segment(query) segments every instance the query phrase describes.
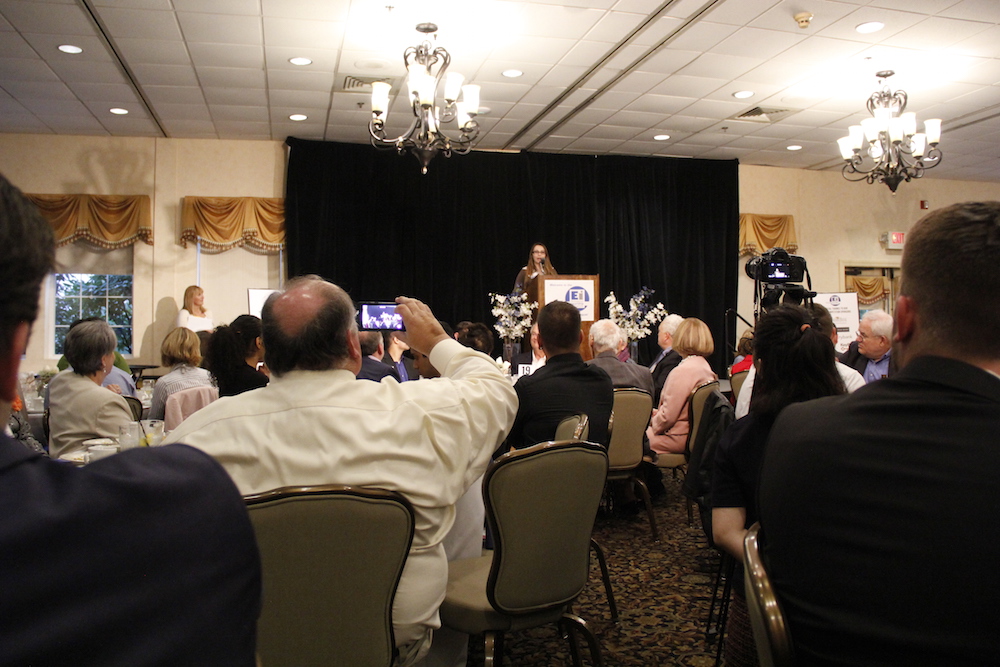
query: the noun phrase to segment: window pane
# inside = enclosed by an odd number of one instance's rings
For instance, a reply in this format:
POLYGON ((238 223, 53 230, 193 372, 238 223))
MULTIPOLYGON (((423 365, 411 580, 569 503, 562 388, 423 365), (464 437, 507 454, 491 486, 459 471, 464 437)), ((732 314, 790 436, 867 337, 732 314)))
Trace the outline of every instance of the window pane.
POLYGON ((95 297, 85 297, 81 299, 82 305, 81 312, 81 318, 98 317, 106 319, 107 314, 106 299, 95 297))
POLYGON ((83 295, 105 295, 107 291, 107 276, 103 275, 90 275, 82 282, 82 291, 83 295))
POLYGON ((113 326, 130 326, 132 323, 132 303, 131 299, 117 298, 108 298, 107 321, 113 326))
POLYGON ((56 354, 61 355, 63 354, 65 338, 68 330, 68 326, 55 326, 55 350, 56 354))
POLYGON ((74 321, 79 318, 80 298, 57 298, 55 302, 55 322, 57 326, 62 325, 68 326, 74 321))
POLYGON ((122 354, 132 354, 132 327, 112 327, 118 341, 117 350, 122 354))
POLYGON ((131 275, 108 275, 108 295, 113 296, 132 297, 133 278, 131 275))
POLYGON ((87 276, 80 274, 55 274, 56 284, 56 297, 75 296, 79 296, 81 292, 81 285, 83 281, 87 276))

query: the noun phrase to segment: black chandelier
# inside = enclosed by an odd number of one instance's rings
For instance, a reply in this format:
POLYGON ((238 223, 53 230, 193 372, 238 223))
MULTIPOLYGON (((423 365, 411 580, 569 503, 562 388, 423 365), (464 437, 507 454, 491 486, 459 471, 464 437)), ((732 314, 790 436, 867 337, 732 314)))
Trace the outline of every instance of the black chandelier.
MULTIPOLYGON (((467 155, 479 133, 479 126, 475 118, 478 114, 480 87, 476 85, 464 85, 464 76, 456 73, 446 73, 451 60, 450 54, 442 47, 435 48, 427 38, 420 45, 408 47, 404 52, 409 96, 414 117, 408 129, 396 138, 386 138, 384 127, 388 109, 391 84, 384 82, 372 83, 372 117, 369 124, 372 145, 378 148, 395 148, 400 154, 409 149, 420 163, 422 173, 426 174, 429 163, 439 152, 448 157, 453 153, 467 155), (460 132, 458 137, 449 137, 442 131, 442 125, 455 121, 460 132), (444 106, 438 106, 435 102, 441 80, 445 81, 443 93, 444 106)), ((422 23, 416 26, 417 31, 427 36, 435 34, 438 28, 434 23, 422 23)))
POLYGON ((924 171, 940 164, 943 153, 937 148, 941 133, 941 119, 929 119, 924 122, 924 133, 916 133, 916 118, 914 113, 906 112, 907 94, 902 90, 892 91, 884 81, 895 73, 891 69, 876 73, 882 88, 868 97, 867 108, 873 117, 849 127, 849 135, 838 140, 841 155, 846 162, 842 171, 843 176, 850 181, 866 180, 870 184, 885 183, 894 194, 901 182, 922 177, 924 171))

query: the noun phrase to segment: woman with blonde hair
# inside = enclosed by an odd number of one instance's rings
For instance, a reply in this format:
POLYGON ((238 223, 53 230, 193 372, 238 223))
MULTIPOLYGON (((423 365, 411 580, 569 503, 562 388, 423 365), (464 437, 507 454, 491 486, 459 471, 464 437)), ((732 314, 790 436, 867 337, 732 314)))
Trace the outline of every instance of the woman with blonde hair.
POLYGON ((719 379, 705 358, 714 352, 714 341, 708 326, 698 318, 685 318, 673 335, 673 348, 683 359, 669 375, 661 393, 660 403, 653 413, 647 433, 651 449, 658 453, 683 453, 690 429, 688 402, 693 391, 702 384, 719 379))
POLYGON ((183 299, 183 307, 179 312, 175 322, 175 327, 185 327, 194 332, 205 331, 211 331, 214 327, 212 315, 204 306, 205 297, 203 289, 195 284, 186 288, 183 299))
POLYGON ((530 249, 528 263, 520 271, 515 281, 514 292, 519 293, 526 291, 530 283, 540 275, 553 275, 558 274, 556 270, 551 264, 546 246, 540 243, 534 243, 530 249))
POLYGON ((165 338, 161 346, 161 365, 172 369, 157 381, 153 393, 149 415, 150 419, 164 419, 167 397, 173 393, 194 387, 213 385, 209 371, 199 367, 201 361, 200 342, 199 336, 189 329, 182 327, 178 327, 171 331, 165 338))

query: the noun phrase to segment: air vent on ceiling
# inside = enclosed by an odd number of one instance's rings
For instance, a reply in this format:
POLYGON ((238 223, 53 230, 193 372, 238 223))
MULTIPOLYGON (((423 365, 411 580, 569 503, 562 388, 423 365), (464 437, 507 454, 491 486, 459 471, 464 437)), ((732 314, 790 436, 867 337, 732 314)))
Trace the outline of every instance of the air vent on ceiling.
POLYGON ((740 120, 761 123, 773 123, 783 119, 799 111, 798 109, 787 109, 760 107, 758 106, 731 118, 733 120, 740 120))
POLYGON ((338 86, 335 92, 362 93, 367 94, 371 94, 371 83, 381 81, 388 83, 396 88, 396 80, 390 77, 371 77, 346 75, 343 80, 342 84, 338 86))

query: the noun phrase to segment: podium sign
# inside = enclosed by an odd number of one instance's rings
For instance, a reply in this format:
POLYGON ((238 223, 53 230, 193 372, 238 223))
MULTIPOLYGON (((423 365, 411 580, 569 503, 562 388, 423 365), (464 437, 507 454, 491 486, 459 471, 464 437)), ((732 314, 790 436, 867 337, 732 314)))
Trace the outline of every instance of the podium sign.
POLYGON ((819 293, 814 297, 813 301, 826 307, 833 319, 838 335, 838 342, 835 348, 838 354, 846 352, 851 342, 855 340, 855 332, 859 325, 859 307, 856 293, 852 292, 844 293, 819 293))
POLYGON ((543 305, 555 301, 565 301, 575 306, 580 312, 582 321, 590 322, 597 321, 595 303, 597 301, 596 282, 593 278, 589 276, 585 279, 567 278, 563 276, 557 276, 552 278, 547 278, 544 282, 544 288, 543 305))

